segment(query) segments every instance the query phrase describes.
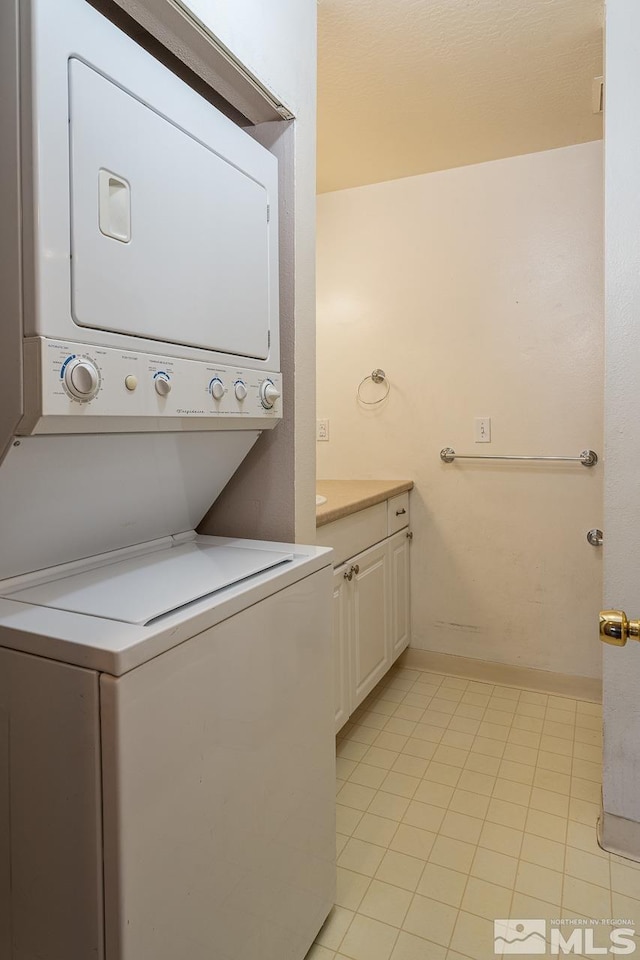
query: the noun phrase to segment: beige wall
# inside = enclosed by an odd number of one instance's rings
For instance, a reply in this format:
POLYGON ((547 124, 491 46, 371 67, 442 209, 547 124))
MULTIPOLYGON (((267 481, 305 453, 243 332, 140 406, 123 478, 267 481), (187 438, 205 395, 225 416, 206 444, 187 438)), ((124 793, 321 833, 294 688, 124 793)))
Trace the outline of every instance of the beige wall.
POLYGON ((413 646, 426 649, 589 676, 600 675, 600 649, 595 626, 601 599, 601 554, 584 540, 588 529, 602 524, 602 466, 467 463, 441 464, 438 451, 447 445, 466 453, 578 455, 586 447, 602 453, 602 144, 598 142, 323 195, 318 202, 318 417, 330 417, 330 442, 317 444, 319 477, 413 478, 413 646), (355 399, 358 381, 380 365, 393 383, 389 400, 377 408, 361 408, 355 399), (474 444, 473 417, 492 417, 492 444, 474 444))

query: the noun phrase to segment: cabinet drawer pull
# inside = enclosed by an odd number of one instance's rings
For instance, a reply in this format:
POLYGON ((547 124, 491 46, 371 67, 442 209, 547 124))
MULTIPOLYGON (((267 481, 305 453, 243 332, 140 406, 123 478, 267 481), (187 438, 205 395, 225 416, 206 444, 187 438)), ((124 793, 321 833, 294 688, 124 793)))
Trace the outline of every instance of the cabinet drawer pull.
POLYGON ((352 572, 356 575, 358 575, 360 571, 360 568, 358 564, 356 564, 352 566, 352 572))
POLYGON ((412 540, 414 535, 413 536, 413 532, 410 531, 406 533, 406 535, 407 539, 412 540))
POLYGON ((400 508, 402 509, 396 510, 396 516, 400 516, 406 514, 406 512, 407 512, 405 508, 400 508))

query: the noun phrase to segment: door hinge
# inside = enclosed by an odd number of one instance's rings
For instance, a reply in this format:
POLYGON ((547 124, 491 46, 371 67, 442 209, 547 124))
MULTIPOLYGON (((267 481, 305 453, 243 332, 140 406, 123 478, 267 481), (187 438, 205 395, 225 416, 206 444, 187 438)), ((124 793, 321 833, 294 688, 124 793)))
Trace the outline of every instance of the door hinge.
POLYGON ((268 348, 270 348, 271 344, 271 333, 272 332, 268 331, 268 348))
POLYGON ((271 222, 270 221, 270 204, 267 204, 267 223, 271 222))
POLYGON ((592 112, 595 114, 603 113, 604 107, 604 76, 593 78, 592 89, 592 112))

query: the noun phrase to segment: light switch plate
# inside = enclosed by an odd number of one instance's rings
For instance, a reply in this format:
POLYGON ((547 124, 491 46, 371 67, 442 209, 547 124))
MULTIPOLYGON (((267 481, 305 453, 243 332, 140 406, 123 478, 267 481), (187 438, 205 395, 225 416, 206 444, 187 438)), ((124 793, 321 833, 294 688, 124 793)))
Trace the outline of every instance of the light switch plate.
POLYGON ((491 442, 491 417, 476 417, 474 423, 474 438, 476 443, 486 443, 491 442))

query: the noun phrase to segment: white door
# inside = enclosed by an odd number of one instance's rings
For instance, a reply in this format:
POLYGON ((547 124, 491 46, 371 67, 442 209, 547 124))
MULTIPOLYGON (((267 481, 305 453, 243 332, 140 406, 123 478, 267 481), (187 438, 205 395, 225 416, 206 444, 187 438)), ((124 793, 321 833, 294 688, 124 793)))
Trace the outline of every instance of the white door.
MULTIPOLYGON (((640 577, 638 571, 638 545, 640 541, 640 120, 640 6, 636 0, 608 0, 606 9, 605 212, 606 283, 605 476, 605 559, 604 602, 606 608, 624 610, 632 618, 640 618, 640 577)), ((632 640, 623 647, 604 645, 604 746, 602 839, 606 848, 640 859, 640 644, 632 640)))
POLYGON ((410 608, 410 545, 411 541, 405 529, 388 540, 390 568, 389 572, 390 586, 390 613, 391 653, 393 662, 409 644, 411 633, 410 608))
POLYGON ((350 643, 353 609, 349 577, 351 562, 337 568, 334 572, 333 593, 332 627, 334 662, 335 725, 337 733, 349 718, 351 711, 350 643))
POLYGON ((357 706, 384 675, 391 663, 389 636, 389 558, 388 545, 386 541, 354 557, 351 562, 354 568, 353 585, 353 622, 352 667, 354 698, 353 709, 357 706))

